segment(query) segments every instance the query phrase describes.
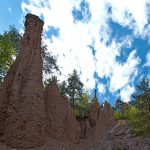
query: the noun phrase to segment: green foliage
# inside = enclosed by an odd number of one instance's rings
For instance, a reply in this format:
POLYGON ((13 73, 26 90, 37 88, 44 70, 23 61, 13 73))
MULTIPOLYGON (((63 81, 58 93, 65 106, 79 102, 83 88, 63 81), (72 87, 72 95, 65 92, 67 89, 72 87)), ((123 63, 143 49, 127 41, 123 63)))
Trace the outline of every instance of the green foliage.
POLYGON ((115 111, 118 112, 119 112, 123 113, 126 108, 128 107, 128 104, 120 100, 122 99, 118 98, 116 101, 115 107, 115 111))
POLYGON ((150 134, 150 112, 146 110, 140 110, 134 106, 130 106, 126 112, 126 116, 130 123, 133 128, 134 131, 137 136, 145 136, 150 134))
POLYGON ((60 84, 60 91, 63 95, 67 95, 69 98, 72 108, 76 107, 75 106, 75 101, 82 96, 83 84, 80 80, 80 78, 76 70, 74 69, 72 73, 68 75, 70 76, 68 77, 67 82, 65 81, 60 84))
POLYGON ((122 102, 120 101, 122 100, 117 100, 116 103, 114 110, 115 110, 115 116, 117 120, 124 119, 128 119, 131 126, 132 126, 134 133, 138 136, 150 136, 150 89, 149 80, 145 79, 142 79, 139 85, 136 86, 136 90, 132 97, 133 98, 131 103, 130 104, 126 104, 122 102))
POLYGON ((60 83, 59 87, 60 91, 61 94, 67 96, 67 81, 62 81, 64 82, 60 83))
POLYGON ((121 112, 123 109, 124 103, 118 98, 116 101, 115 108, 116 113, 117 112, 121 112))
POLYGON ((133 100, 131 101, 134 101, 135 106, 141 110, 149 110, 150 112, 150 84, 149 86, 150 81, 147 79, 143 78, 140 83, 140 84, 136 86, 136 90, 134 94, 132 96, 133 100))
POLYGON ((54 73, 54 71, 56 71, 60 73, 59 66, 57 64, 57 57, 53 55, 51 54, 53 53, 48 52, 48 50, 47 45, 43 44, 42 47, 42 51, 43 65, 43 73, 47 74, 46 75, 54 73))
POLYGON ((3 35, 0 35, 0 82, 2 82, 4 78, 4 77, 12 64, 16 55, 20 49, 21 42, 22 36, 19 32, 15 27, 16 26, 9 26, 9 27, 8 31, 5 31, 3 35))
MULTIPOLYGON (((9 26, 9 27, 8 31, 5 31, 3 35, 0 35, 0 81, 1 83, 3 79, 9 69, 11 64, 12 64, 14 60, 12 58, 16 56, 20 50, 21 46, 22 35, 19 31, 15 26, 9 26)), ((55 71, 60 73, 59 66, 57 64, 57 57, 53 55, 51 54, 53 53, 48 52, 48 49, 46 45, 44 44, 42 44, 42 49, 43 67, 43 74, 46 75, 51 74, 55 71)))
POLYGON ((129 106, 128 104, 120 100, 122 99, 118 98, 116 101, 115 107, 113 108, 115 112, 115 116, 116 120, 118 120, 127 119, 126 114, 126 112, 129 106))
POLYGON ((67 96, 69 98, 70 102, 71 105, 74 110, 76 117, 80 119, 83 119, 88 116, 89 111, 91 104, 91 98, 88 91, 86 89, 84 92, 83 87, 83 85, 81 81, 80 82, 80 78, 76 70, 74 69, 72 73, 68 75, 70 76, 68 77, 67 81, 63 81, 63 82, 59 84, 59 87, 61 94, 67 96))
POLYGON ((134 94, 132 96, 133 100, 132 98, 133 105, 130 108, 127 114, 127 116, 133 128, 135 133, 139 136, 140 135, 150 135, 150 84, 149 86, 150 81, 147 79, 143 78, 140 83, 140 84, 136 86, 136 90, 134 94))
POLYGON ((118 120, 124 120, 125 119, 124 114, 123 114, 119 112, 115 112, 114 115, 115 115, 115 119, 118 120))
POLYGON ((2 82, 4 77, 9 69, 13 62, 13 57, 14 57, 16 53, 15 52, 13 42, 12 44, 10 35, 0 35, 0 83, 2 82))
POLYGON ((82 93, 82 96, 76 99, 75 102, 75 108, 74 109, 76 117, 80 119, 83 119, 88 116, 91 104, 91 99, 89 94, 87 90, 86 91, 82 93))
POLYGON ((127 105, 129 106, 122 112, 115 112, 115 116, 116 120, 121 120, 125 119, 129 120, 129 122, 133 129, 134 133, 138 136, 145 136, 150 135, 150 111, 144 110, 140 110, 136 107, 131 105, 127 105))
POLYGON ((20 50, 21 45, 22 35, 17 28, 13 25, 11 27, 10 25, 8 31, 4 31, 4 36, 9 36, 10 38, 11 43, 13 43, 13 48, 16 52, 17 55, 20 50))

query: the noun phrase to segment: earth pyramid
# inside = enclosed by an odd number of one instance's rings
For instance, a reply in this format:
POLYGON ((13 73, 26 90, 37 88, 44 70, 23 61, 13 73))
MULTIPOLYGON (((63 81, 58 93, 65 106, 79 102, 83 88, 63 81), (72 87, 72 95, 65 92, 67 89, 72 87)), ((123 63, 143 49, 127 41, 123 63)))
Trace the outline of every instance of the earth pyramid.
POLYGON ((22 40, 20 53, 18 55, 14 63, 11 67, 5 78, 3 83, 0 87, 0 129, 1 141, 5 141, 5 143, 13 147, 29 148, 41 145, 45 142, 45 123, 46 115, 44 101, 43 97, 42 76, 42 69, 41 46, 41 36, 44 22, 34 15, 29 14, 26 15, 25 28, 25 32, 22 40))
POLYGON ((66 140, 70 141, 75 144, 78 144, 80 140, 80 127, 75 117, 75 115, 67 97, 61 95, 57 84, 57 80, 53 79, 55 80, 52 80, 44 92, 44 96, 46 109, 47 123, 48 126, 47 127, 49 135, 50 136, 56 139, 61 139, 59 140, 66 138, 66 140))
POLYGON ((106 102, 103 109, 96 100, 96 91, 95 94, 95 99, 92 105, 88 116, 83 120, 77 120, 67 97, 61 95, 57 84, 57 80, 52 80, 45 90, 43 92, 42 75, 42 68, 41 45, 41 36, 43 28, 44 22, 36 16, 31 14, 27 14, 25 24, 25 32, 22 40, 20 52, 17 56, 15 61, 8 72, 3 82, 0 86, 0 141, 10 147, 19 149, 21 148, 25 149, 36 148, 41 146, 45 146, 46 144, 51 142, 54 144, 57 140, 57 144, 53 145, 55 150, 59 145, 62 149, 63 146, 68 144, 72 146, 71 150, 76 146, 79 146, 83 150, 88 148, 84 148, 97 142, 106 135, 107 131, 111 129, 116 123, 113 112, 109 104, 106 102))

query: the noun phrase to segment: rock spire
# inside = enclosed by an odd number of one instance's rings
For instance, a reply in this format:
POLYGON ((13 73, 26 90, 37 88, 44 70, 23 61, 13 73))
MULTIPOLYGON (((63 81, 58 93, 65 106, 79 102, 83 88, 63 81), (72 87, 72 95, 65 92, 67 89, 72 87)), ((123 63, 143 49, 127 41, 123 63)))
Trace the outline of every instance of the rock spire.
POLYGON ((5 141, 5 143, 13 147, 30 148, 42 145, 45 141, 45 122, 46 117, 44 101, 43 97, 42 76, 42 69, 41 46, 41 36, 44 22, 36 16, 31 14, 27 14, 25 24, 25 32, 22 41, 21 45, 21 49, 14 63, 11 67, 4 80, 4 81, 0 87, 0 130, 1 140, 5 141))

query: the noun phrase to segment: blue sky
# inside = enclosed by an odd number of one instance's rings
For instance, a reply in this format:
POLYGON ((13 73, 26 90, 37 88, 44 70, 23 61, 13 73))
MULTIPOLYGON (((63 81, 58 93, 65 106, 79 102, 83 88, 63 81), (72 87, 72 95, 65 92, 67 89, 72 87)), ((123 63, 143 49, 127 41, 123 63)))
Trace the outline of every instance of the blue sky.
POLYGON ((7 31, 9 25, 15 25, 23 33, 23 23, 25 15, 29 12, 39 16, 45 21, 44 28, 43 41, 48 45, 49 51, 58 56, 58 64, 61 68, 62 76, 57 75, 60 81, 66 80, 68 74, 71 73, 74 68, 80 73, 80 77, 86 88, 93 93, 95 87, 96 88, 98 97, 100 102, 107 101, 114 105, 116 98, 120 96, 123 101, 128 102, 132 94, 135 90, 135 85, 137 85, 142 77, 146 77, 150 79, 150 10, 150 1, 148 0, 126 0, 125 2, 118 0, 51 0, 1 0, 0 5, 0 31, 1 35, 6 29, 7 31))

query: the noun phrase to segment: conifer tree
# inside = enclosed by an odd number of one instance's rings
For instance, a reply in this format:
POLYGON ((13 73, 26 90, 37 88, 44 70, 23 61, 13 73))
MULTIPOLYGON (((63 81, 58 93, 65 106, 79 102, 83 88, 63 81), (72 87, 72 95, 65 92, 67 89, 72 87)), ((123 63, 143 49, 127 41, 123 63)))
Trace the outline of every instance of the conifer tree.
POLYGON ((69 73, 68 82, 67 90, 68 90, 67 92, 69 96, 70 101, 73 108, 75 107, 75 99, 82 96, 83 84, 80 80, 79 76, 77 72, 78 71, 74 69, 72 73, 70 75, 69 73))
POLYGON ((149 110, 150 112, 150 81, 147 79, 143 78, 138 86, 136 86, 136 90, 134 94, 132 96, 134 103, 136 106, 138 108, 142 110, 142 109, 149 110))

